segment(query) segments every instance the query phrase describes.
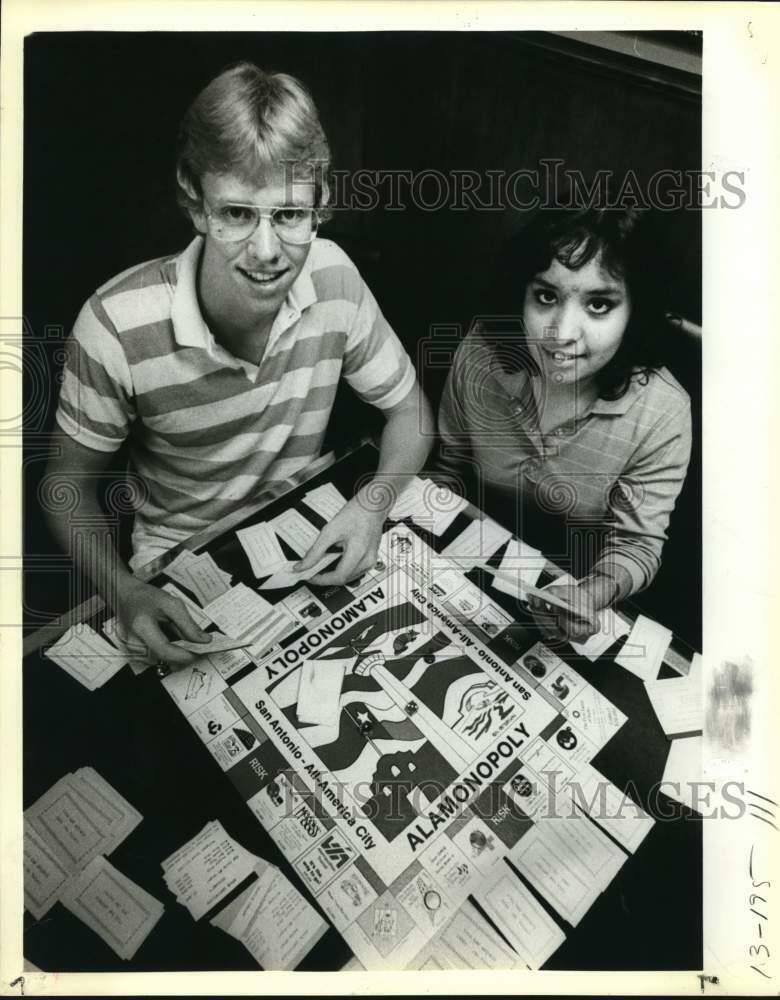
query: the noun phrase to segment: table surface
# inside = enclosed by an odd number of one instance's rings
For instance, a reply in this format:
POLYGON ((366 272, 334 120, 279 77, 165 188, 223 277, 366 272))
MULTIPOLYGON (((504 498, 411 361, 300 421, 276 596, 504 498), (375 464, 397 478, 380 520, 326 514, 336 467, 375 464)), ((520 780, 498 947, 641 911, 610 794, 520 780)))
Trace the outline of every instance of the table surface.
MULTIPOLYGON (((24 912, 25 957, 44 971, 149 971, 253 970, 258 968, 241 944, 203 921, 196 923, 166 888, 159 863, 215 818, 244 847, 274 864, 310 899, 296 874, 151 671, 137 677, 124 668, 102 688, 90 693, 45 657, 42 651, 70 621, 86 621, 100 609, 94 600, 54 626, 26 637, 23 675, 24 801, 25 809, 66 773, 91 765, 142 813, 143 821, 109 858, 122 872, 166 905, 164 915, 130 963, 120 959, 92 932, 58 902, 39 923, 24 912)), ((645 807, 652 807, 657 820, 644 842, 578 925, 544 967, 552 970, 605 970, 700 969, 702 960, 702 855, 700 818, 662 795, 650 793, 661 779, 670 744, 657 720, 641 681, 605 657, 595 662, 561 652, 562 656, 629 718, 593 760, 594 767, 645 807)), ((231 516, 186 544, 186 548, 209 552, 231 573, 230 553, 237 549, 232 530, 246 521, 270 518, 297 503, 308 489, 330 480, 348 497, 357 478, 375 467, 377 450, 367 444, 305 482, 270 501, 231 516)), ((348 946, 331 927, 298 968, 307 971, 339 969, 352 957, 348 946)), ((429 539, 439 552, 479 512, 469 507, 440 539, 429 539)), ((518 604, 493 590, 490 595, 514 615, 518 604)), ((529 647, 539 638, 528 621, 520 631, 529 647)), ((159 560, 145 575, 153 579, 162 564, 159 560)), ((480 570, 468 576, 484 585, 480 570)))

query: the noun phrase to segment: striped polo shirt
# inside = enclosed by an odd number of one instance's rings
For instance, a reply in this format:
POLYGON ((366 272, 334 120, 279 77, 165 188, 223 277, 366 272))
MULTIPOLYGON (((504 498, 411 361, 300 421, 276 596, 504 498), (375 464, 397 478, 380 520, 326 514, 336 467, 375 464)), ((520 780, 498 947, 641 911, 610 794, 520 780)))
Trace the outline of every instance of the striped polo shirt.
POLYGON ((260 366, 236 357, 215 341, 200 312, 195 286, 203 240, 197 236, 182 254, 150 261, 124 272, 101 287, 82 308, 69 340, 57 418, 60 428, 88 448, 113 453, 129 435, 132 464, 147 485, 147 495, 134 520, 132 566, 137 567, 216 520, 272 483, 286 479, 318 458, 341 375, 361 399, 385 410, 402 401, 416 384, 412 363, 349 257, 330 240, 316 239, 272 326, 260 366))
POLYGON ((593 569, 615 576, 612 567, 621 566, 631 575, 631 594, 645 588, 657 573, 669 519, 685 478, 691 450, 691 417, 689 396, 665 367, 645 377, 635 373, 624 396, 615 400, 598 399, 576 419, 543 434, 539 431, 535 395, 528 374, 507 371, 507 347, 498 336, 474 328, 457 348, 438 413, 441 444, 440 467, 464 479, 467 487, 477 491, 476 502, 504 521, 511 516, 516 523, 505 525, 558 563, 580 576, 593 569), (549 552, 550 538, 560 547, 549 552))

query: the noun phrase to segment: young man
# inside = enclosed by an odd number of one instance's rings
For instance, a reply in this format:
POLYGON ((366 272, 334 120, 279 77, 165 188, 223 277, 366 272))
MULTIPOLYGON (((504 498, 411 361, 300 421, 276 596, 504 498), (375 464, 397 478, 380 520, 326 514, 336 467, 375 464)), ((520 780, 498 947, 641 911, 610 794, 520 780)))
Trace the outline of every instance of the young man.
MULTIPOLYGON (((190 216, 198 235, 182 254, 137 265, 102 286, 83 307, 70 338, 57 418, 62 437, 59 456, 50 462, 51 481, 73 479, 80 492, 80 513, 99 525, 103 517, 93 484, 130 432, 131 463, 147 490, 133 527, 133 570, 260 493, 268 484, 286 479, 318 458, 339 380, 343 376, 361 398, 379 408, 386 418, 375 482, 388 482, 392 490, 363 488, 323 530, 301 564, 308 569, 333 545, 342 550, 338 562, 314 582, 343 583, 361 574, 375 561, 384 518, 396 492, 423 465, 431 440, 432 418, 408 357, 349 258, 334 243, 316 238, 319 221, 327 213, 329 149, 313 101, 298 80, 242 63, 216 77, 195 100, 182 121, 177 172, 180 203, 190 216)), ((70 514, 49 510, 54 532, 130 631, 160 659, 178 665, 192 658, 167 639, 160 626, 167 623, 191 641, 203 637, 180 600, 135 578, 111 545, 85 542, 91 533, 73 533, 70 514)))

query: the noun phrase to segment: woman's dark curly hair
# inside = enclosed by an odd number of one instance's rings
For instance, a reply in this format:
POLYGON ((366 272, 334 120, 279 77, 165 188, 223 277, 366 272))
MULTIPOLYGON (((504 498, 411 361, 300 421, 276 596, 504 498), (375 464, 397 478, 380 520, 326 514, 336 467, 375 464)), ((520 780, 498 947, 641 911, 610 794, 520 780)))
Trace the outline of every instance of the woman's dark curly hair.
POLYGON ((660 367, 665 328, 664 287, 658 264, 665 256, 658 243, 660 236, 648 212, 635 209, 565 208, 541 208, 504 249, 492 283, 491 310, 497 309, 505 316, 521 314, 527 286, 534 276, 546 270, 556 260, 569 269, 578 270, 596 257, 607 272, 625 282, 631 297, 631 313, 621 345, 615 355, 597 375, 598 394, 604 399, 617 399, 626 392, 632 377, 646 381, 651 370, 660 367))

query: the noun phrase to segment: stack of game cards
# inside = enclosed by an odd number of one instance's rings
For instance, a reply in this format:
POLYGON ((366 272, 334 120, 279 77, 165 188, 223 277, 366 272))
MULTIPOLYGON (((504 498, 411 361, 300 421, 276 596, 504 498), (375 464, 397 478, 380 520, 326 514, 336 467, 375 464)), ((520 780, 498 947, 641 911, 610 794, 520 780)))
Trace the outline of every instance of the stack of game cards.
POLYGON ((198 920, 217 907, 224 899, 251 876, 259 859, 241 846, 229 836, 218 821, 211 821, 191 840, 162 862, 165 883, 179 902, 187 908, 194 919, 198 920))
POLYGON ((142 820, 140 813, 91 767, 85 767, 63 777, 25 811, 24 856, 24 887, 25 907, 40 920, 57 900, 97 933, 123 960, 131 959, 163 913, 164 906, 117 870, 103 855, 111 853, 142 820))

